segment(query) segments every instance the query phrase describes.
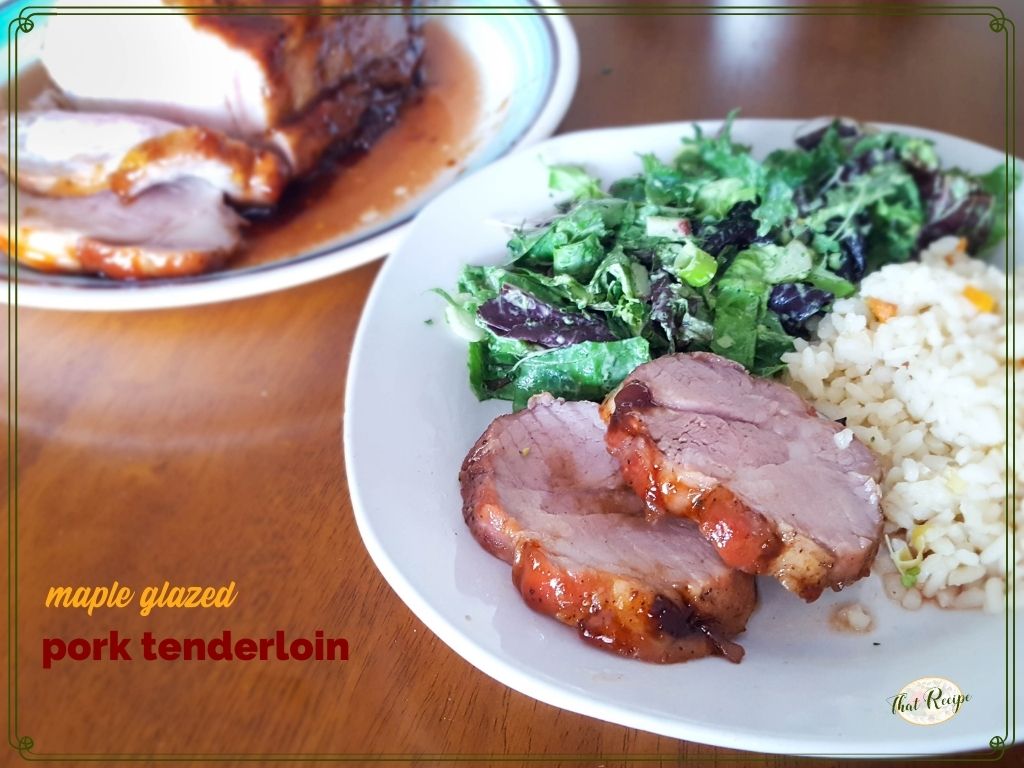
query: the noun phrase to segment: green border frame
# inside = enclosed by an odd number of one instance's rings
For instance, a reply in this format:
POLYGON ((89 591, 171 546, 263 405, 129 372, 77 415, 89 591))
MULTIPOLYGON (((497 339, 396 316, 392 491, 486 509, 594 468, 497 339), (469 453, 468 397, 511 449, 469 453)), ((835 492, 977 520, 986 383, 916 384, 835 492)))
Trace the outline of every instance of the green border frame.
MULTIPOLYGON (((18 602, 17 585, 18 563, 18 452, 17 429, 18 259, 8 259, 7 277, 8 333, 7 347, 8 419, 7 505, 8 509, 8 671, 7 726, 8 744, 23 760, 99 762, 324 762, 357 763, 407 762, 461 763, 622 761, 628 763, 719 763, 721 755, 695 756, 607 754, 599 755, 408 754, 242 753, 214 754, 47 754, 34 752, 35 742, 31 737, 18 735, 18 602)), ((419 9, 420 14, 434 16, 497 14, 501 15, 666 16, 988 16, 991 31, 1005 34, 1005 93, 1004 146, 1008 195, 1004 265, 1008 314, 1007 360, 1012 360, 1014 347, 1015 244, 1014 231, 1015 189, 1011 183, 1011 161, 1015 156, 1015 25, 999 6, 982 4, 831 4, 756 5, 620 4, 545 6, 542 0, 531 7, 440 3, 419 9)), ((228 7, 192 6, 185 4, 175 7, 117 6, 93 5, 64 9, 26 4, 8 26, 8 112, 17 114, 18 81, 17 74, 18 36, 33 31, 36 16, 65 15, 331 15, 402 15, 405 10, 391 6, 244 5, 228 7)), ((815 758, 862 757, 896 757, 933 762, 992 762, 1001 760, 1016 741, 1015 718, 1015 680, 1016 642, 1013 614, 1016 580, 1014 531, 1016 519, 1013 475, 1015 448, 1007 422, 1007 522, 1006 555, 1010 575, 1005 600, 1005 617, 1007 701, 1004 733, 990 738, 991 752, 952 756, 891 755, 880 753, 827 753, 815 758)), ((8 240, 17 252, 17 187, 8 179, 8 240)), ((1014 413, 1016 365, 1007 365, 1007 413, 1014 413)), ((8 121, 8 152, 17 176, 16 122, 8 121)), ((750 753, 727 756, 733 762, 755 763, 773 761, 775 756, 750 753)))

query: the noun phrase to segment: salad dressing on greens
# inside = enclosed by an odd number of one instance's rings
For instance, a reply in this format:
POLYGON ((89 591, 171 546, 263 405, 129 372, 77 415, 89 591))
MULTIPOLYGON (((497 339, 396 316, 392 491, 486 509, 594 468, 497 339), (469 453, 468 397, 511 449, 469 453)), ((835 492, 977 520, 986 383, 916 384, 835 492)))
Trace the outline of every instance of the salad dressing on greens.
POLYGON ((1001 165, 981 177, 941 166, 930 140, 836 121, 759 160, 730 136, 734 112, 715 136, 704 136, 698 125, 671 162, 646 153, 640 172, 604 187, 581 166, 551 166, 548 186, 565 197, 555 216, 541 226, 516 231, 507 246, 510 259, 502 266, 464 266, 453 294, 442 290, 449 325, 467 340, 470 384, 479 398, 510 399, 518 409, 539 391, 571 399, 601 399, 637 366, 659 355, 708 350, 739 362, 756 375, 770 376, 784 368, 781 359, 798 336, 806 337, 835 300, 853 295, 862 276, 888 263, 906 262, 928 243, 945 235, 961 236, 975 253, 1005 237, 1007 168, 1001 165))

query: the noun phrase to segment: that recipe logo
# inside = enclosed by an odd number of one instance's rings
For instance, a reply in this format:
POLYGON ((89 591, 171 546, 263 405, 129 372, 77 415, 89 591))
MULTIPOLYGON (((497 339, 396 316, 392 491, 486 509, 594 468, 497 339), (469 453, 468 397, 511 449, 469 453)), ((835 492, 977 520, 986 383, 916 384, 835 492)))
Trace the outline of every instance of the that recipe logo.
POLYGON ((891 707, 891 712, 911 724, 929 726, 946 722, 956 715, 971 700, 971 696, 965 693, 952 681, 938 677, 923 677, 910 682, 896 694, 887 699, 891 707))

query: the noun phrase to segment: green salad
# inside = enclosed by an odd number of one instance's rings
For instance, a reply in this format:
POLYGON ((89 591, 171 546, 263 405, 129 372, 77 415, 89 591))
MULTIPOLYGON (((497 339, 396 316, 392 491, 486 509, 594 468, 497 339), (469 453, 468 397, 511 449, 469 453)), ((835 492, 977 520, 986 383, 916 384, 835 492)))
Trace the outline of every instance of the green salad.
POLYGON ((756 375, 769 376, 784 368, 781 358, 835 300, 852 295, 865 274, 888 263, 907 261, 932 240, 949 235, 964 237, 973 253, 1005 238, 1007 168, 1001 165, 981 177, 941 166, 931 141, 838 120, 798 139, 796 147, 776 150, 760 161, 730 136, 735 111, 716 135, 704 135, 697 125, 671 161, 641 154, 639 173, 613 182, 607 189, 582 166, 550 166, 549 187, 564 198, 549 222, 516 230, 507 245, 509 258, 503 266, 465 266, 453 292, 442 291, 448 324, 469 341, 468 362, 470 384, 479 399, 502 398, 521 408, 531 395, 544 391, 570 399, 600 399, 638 365, 663 354, 704 350, 738 361, 756 375))

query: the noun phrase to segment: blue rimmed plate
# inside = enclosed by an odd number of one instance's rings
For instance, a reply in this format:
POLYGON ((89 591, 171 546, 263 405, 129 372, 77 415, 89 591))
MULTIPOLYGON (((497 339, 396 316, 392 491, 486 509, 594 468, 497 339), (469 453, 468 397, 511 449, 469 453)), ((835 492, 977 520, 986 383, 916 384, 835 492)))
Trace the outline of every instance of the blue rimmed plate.
MULTIPOLYGON (((371 204, 355 224, 339 224, 332 232, 330 215, 323 236, 315 243, 279 250, 268 260, 249 264, 245 252, 224 270, 193 277, 132 283, 123 283, 95 277, 46 274, 17 264, 17 303, 22 306, 68 310, 139 310, 204 304, 235 299, 285 289, 349 270, 390 253, 400 241, 414 213, 458 177, 552 134, 565 114, 575 89, 578 73, 578 47, 567 18, 528 10, 537 6, 532 0, 502 1, 501 6, 522 5, 523 15, 481 12, 461 15, 428 15, 426 23, 436 39, 451 42, 477 78, 475 114, 451 148, 452 161, 434 168, 420 170, 416 185, 405 186, 400 179, 394 184, 395 199, 371 204)), ((18 70, 25 78, 36 63, 46 21, 46 16, 36 16, 34 30, 18 34, 18 70)), ((394 167, 412 163, 416 144, 387 142, 387 136, 365 158, 373 163, 374 152, 387 152, 386 165, 394 167)), ((14 18, 17 8, 7 8, 3 21, 14 18)))

